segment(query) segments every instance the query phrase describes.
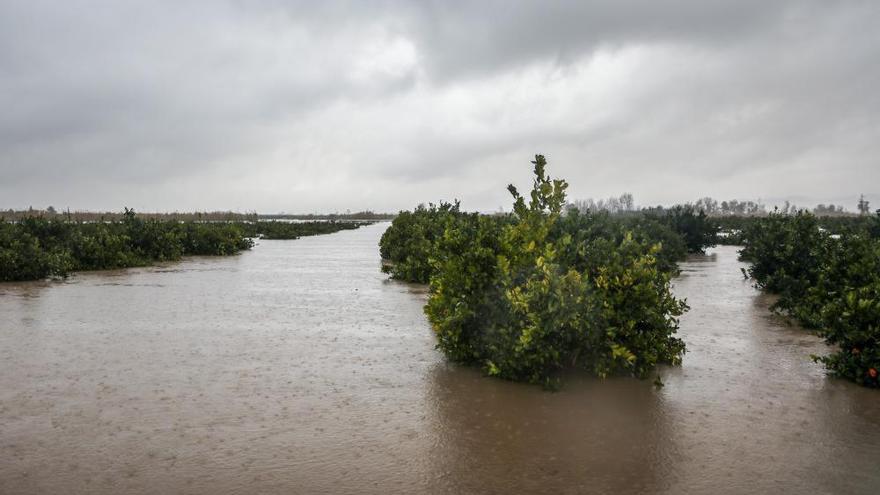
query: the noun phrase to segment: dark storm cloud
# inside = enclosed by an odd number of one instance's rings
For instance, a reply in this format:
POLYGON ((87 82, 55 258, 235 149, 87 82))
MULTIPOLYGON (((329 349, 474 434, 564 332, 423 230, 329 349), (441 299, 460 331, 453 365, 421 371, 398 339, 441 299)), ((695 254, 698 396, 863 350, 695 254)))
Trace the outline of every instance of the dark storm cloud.
POLYGON ((594 2, 524 2, 514 7, 509 1, 463 3, 436 2, 419 13, 415 36, 432 49, 428 51, 433 72, 440 78, 450 77, 462 72, 477 73, 512 66, 520 66, 535 59, 552 58, 562 63, 575 60, 601 45, 616 46, 634 42, 673 41, 696 41, 714 44, 733 41, 759 31, 778 21, 782 11, 782 2, 714 2, 710 1, 664 2, 648 1, 594 2))
POLYGON ((803 196, 823 201, 879 192, 878 181, 880 58, 880 8, 876 2, 714 2, 710 1, 564 2, 285 2, 281 1, 85 2, 6 1, 0 9, 0 208, 52 204, 77 208, 240 208, 299 211, 356 208, 397 209, 423 201, 460 196, 470 208, 492 209, 507 202, 503 184, 528 177, 528 157, 538 151, 549 154, 552 172, 570 179, 574 196, 603 196, 628 190, 644 203, 683 201, 707 194, 741 198, 803 196))

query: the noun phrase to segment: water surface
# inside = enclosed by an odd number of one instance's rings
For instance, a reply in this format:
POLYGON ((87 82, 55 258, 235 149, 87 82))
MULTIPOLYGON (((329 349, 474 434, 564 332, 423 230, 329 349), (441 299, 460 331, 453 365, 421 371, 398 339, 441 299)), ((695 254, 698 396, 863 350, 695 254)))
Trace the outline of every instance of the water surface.
POLYGON ((820 340, 768 313, 769 300, 741 279, 735 248, 721 247, 685 263, 675 291, 692 305, 679 331, 689 347, 682 367, 661 369, 666 386, 658 391, 648 380, 569 378, 560 393, 484 377, 474 370, 445 364, 423 314, 424 288, 387 280, 379 271, 377 241, 387 222, 355 230, 291 241, 260 241, 255 250, 230 258, 197 258, 153 268, 79 274, 65 282, 0 284, 0 493, 181 493, 204 494, 261 493, 755 493, 877 493, 880 488, 880 393, 827 377, 808 355, 826 352, 820 340))

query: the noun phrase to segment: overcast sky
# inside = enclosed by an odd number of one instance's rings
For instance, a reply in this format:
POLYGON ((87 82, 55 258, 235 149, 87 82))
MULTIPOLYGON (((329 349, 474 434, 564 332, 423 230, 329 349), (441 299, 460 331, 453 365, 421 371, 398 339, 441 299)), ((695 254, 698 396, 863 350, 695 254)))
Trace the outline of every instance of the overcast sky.
POLYGON ((506 183, 527 187, 533 154, 546 154, 551 174, 569 180, 571 199, 633 193, 639 205, 680 203, 705 196, 773 201, 789 198, 803 205, 834 201, 853 209, 861 192, 880 208, 880 1, 571 1, 378 2, 258 1, 74 1, 0 0, 0 208, 23 207, 116 210, 129 205, 141 210, 222 209, 295 212, 404 209, 423 202, 460 198, 467 209, 494 210, 511 206, 506 183))

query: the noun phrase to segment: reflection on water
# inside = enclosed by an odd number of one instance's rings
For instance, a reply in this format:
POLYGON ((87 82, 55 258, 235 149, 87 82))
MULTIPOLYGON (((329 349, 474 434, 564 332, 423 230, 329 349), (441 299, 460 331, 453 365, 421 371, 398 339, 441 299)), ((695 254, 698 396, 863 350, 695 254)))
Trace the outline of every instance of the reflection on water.
POLYGON ((681 335, 689 345, 683 367, 661 369, 666 386, 658 391, 649 381, 571 377, 559 393, 483 377, 476 371, 444 363, 423 314, 424 288, 388 281, 378 270, 377 241, 387 223, 294 241, 262 241, 254 250, 232 258, 195 258, 174 265, 114 272, 84 273, 62 283, 0 284, 0 493, 604 493, 742 493, 746 492, 875 493, 880 483, 880 394, 826 377, 808 354, 825 352, 820 341, 767 312, 768 300, 743 281, 734 249, 723 247, 685 263, 675 288, 693 307, 682 321, 681 335))
POLYGON ((666 487, 669 462, 665 457, 674 452, 674 446, 661 447, 667 442, 668 429, 650 381, 618 379, 604 381, 572 378, 562 393, 548 393, 540 389, 484 377, 473 370, 441 365, 433 371, 430 398, 435 409, 438 446, 432 455, 438 491, 453 493, 561 493, 608 492, 641 493, 666 487))

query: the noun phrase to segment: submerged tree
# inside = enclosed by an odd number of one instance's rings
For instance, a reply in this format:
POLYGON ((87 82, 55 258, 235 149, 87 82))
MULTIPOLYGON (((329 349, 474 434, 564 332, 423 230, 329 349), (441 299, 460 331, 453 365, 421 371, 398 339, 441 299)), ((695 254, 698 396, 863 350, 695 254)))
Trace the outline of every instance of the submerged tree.
POLYGON ((490 375, 553 386, 558 382, 560 370, 577 366, 601 376, 622 372, 644 377, 660 362, 679 363, 685 346, 675 335, 679 317, 687 307, 670 293, 670 273, 658 268, 655 256, 660 247, 636 239, 631 235, 597 235, 585 238, 560 226, 567 182, 547 176, 545 158, 539 154, 534 161, 534 182, 528 197, 523 197, 513 185, 507 187, 514 199, 513 216, 505 221, 477 215, 467 216, 465 221, 448 223, 437 248, 426 311, 438 337, 438 346, 451 360, 481 365, 490 375))

